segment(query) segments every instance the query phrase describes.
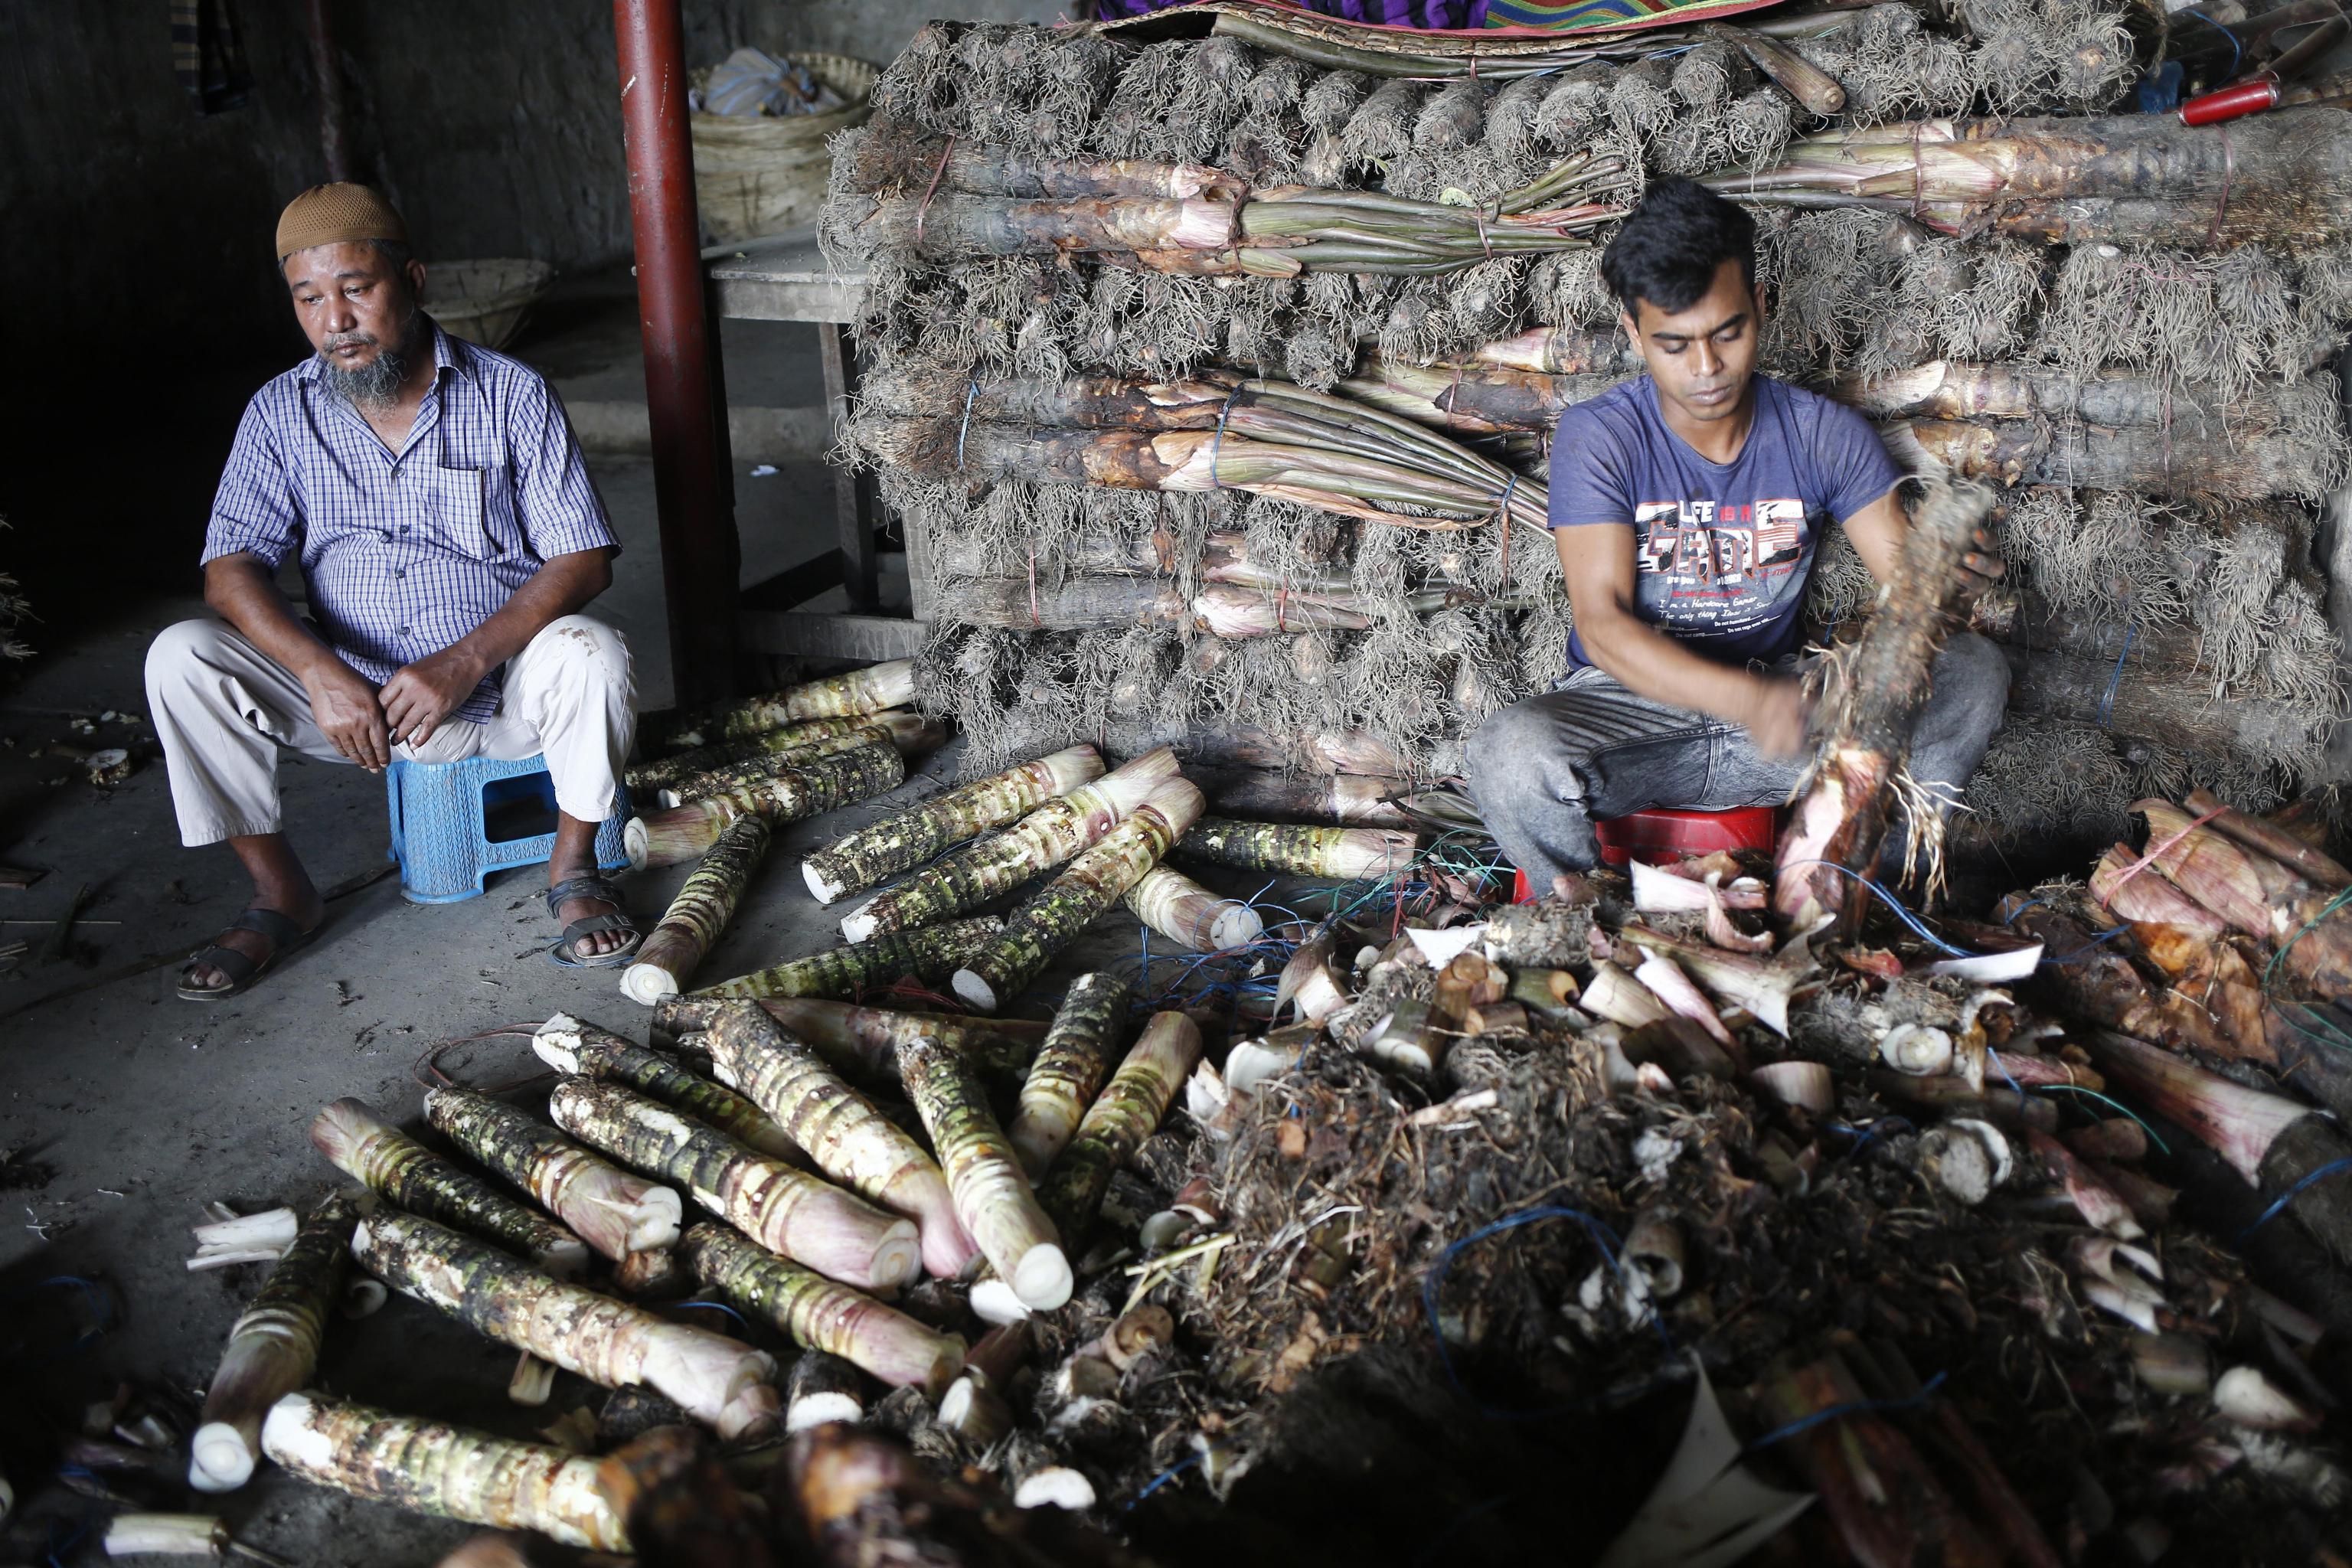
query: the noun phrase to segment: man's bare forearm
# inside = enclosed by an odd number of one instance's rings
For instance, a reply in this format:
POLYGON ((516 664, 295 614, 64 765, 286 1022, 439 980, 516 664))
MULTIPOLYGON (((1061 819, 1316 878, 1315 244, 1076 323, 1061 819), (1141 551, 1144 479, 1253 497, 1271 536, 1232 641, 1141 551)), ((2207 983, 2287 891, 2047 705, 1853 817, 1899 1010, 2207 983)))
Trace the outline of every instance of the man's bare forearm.
POLYGON ((1578 626, 1579 637, 1589 658, 1629 690, 1651 700, 1700 711, 1731 723, 1747 723, 1752 716, 1764 679, 1746 668, 1711 660, 1627 613, 1591 617, 1593 624, 1578 626))
POLYGON ((566 553, 550 559, 499 608, 473 631, 452 646, 451 651, 461 653, 486 673, 522 651, 551 622, 582 609, 609 585, 612 576, 608 552, 600 549, 566 553))
POLYGON ((298 616, 278 586, 274 576, 254 554, 241 552, 205 563, 205 603, 266 656, 300 679, 324 660, 336 660, 334 650, 298 616))

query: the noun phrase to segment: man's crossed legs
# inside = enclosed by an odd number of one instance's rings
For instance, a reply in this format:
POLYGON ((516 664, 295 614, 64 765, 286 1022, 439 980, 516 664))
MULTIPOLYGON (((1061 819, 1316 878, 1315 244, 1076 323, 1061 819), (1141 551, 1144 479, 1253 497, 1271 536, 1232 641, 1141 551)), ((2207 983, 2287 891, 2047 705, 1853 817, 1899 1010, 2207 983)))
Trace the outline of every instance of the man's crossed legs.
MULTIPOLYGON (((325 913, 320 894, 283 834, 275 765, 281 747, 328 762, 343 760, 313 721, 310 701, 301 681, 220 620, 201 617, 176 624, 159 635, 147 655, 146 681, 152 724, 164 749, 183 841, 191 847, 227 840, 256 883, 252 913, 215 944, 256 967, 198 962, 184 975, 184 994, 228 994, 317 927, 325 913)), ((550 865, 550 888, 597 873, 593 842, 598 827, 614 810, 618 780, 634 734, 634 687, 630 655, 620 634, 592 617, 575 615, 552 620, 507 667, 499 705, 485 722, 448 720, 420 746, 397 745, 394 754, 416 762, 445 763, 479 757, 511 761, 543 752, 562 816, 550 865)), ((562 900, 553 913, 564 924, 613 916, 614 924, 582 934, 570 947, 578 959, 614 952, 629 943, 625 916, 615 900, 588 892, 562 900)))

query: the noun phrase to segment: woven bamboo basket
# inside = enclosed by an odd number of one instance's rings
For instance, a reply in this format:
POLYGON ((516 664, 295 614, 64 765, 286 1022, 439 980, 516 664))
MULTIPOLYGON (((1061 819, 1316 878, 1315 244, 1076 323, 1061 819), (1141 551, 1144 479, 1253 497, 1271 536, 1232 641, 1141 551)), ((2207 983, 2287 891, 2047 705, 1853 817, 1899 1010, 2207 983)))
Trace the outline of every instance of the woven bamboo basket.
POLYGON ((428 266, 427 300, 429 312, 445 330, 466 340, 493 349, 503 348, 516 337, 535 304, 550 290, 557 272, 549 263, 527 258, 478 258, 434 263, 428 266))
POLYGON ((822 52, 797 52, 791 56, 847 100, 845 108, 825 113, 785 116, 728 116, 696 113, 690 117, 698 203, 703 226, 713 242, 727 243, 782 232, 814 221, 824 199, 830 162, 826 142, 834 133, 862 123, 870 114, 869 94, 878 71, 875 65, 848 57, 822 52))

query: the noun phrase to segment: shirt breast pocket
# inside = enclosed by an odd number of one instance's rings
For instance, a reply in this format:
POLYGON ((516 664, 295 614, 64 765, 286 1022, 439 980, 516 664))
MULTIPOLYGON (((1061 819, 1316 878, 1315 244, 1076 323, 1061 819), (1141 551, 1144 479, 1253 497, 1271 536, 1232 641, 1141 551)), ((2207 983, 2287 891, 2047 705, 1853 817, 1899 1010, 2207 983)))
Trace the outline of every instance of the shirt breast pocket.
POLYGON ((433 470, 433 500, 436 531, 449 546, 462 554, 485 558, 498 553, 487 528, 485 471, 474 468, 444 467, 433 470))

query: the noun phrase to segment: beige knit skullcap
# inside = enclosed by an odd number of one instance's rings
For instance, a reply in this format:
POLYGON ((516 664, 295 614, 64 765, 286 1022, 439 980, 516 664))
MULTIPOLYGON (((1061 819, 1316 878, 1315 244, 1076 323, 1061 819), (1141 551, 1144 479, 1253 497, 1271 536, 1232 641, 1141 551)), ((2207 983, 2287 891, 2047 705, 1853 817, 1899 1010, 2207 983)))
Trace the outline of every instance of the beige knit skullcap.
POLYGON ((378 192, 364 184, 345 182, 319 184, 305 191, 286 207, 276 228, 277 256, 281 262, 294 252, 319 246, 357 240, 382 239, 405 244, 409 237, 402 216, 378 192))

